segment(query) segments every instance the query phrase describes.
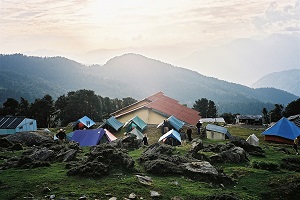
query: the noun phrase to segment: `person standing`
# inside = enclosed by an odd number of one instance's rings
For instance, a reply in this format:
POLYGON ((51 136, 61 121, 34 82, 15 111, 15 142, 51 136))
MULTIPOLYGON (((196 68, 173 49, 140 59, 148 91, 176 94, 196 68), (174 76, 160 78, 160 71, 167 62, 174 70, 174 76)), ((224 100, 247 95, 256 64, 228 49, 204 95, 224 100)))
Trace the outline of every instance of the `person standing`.
POLYGON ((299 143, 300 139, 300 135, 298 136, 294 139, 293 148, 295 149, 296 153, 296 155, 299 155, 298 148, 299 143))
POLYGON ((163 127, 164 133, 163 134, 167 133, 169 130, 169 124, 167 120, 164 120, 163 127))
POLYGON ((200 135, 200 132, 202 124, 200 121, 201 120, 199 120, 196 125, 197 129, 197 134, 200 135))
POLYGON ((187 134, 189 142, 193 141, 192 140, 191 133, 192 135, 192 129, 189 127, 187 130, 187 134))
POLYGON ((148 139, 147 134, 144 134, 143 141, 144 145, 148 145, 148 139))
POLYGON ((186 134, 183 130, 182 127, 179 131, 181 139, 181 143, 183 146, 186 145, 186 134))

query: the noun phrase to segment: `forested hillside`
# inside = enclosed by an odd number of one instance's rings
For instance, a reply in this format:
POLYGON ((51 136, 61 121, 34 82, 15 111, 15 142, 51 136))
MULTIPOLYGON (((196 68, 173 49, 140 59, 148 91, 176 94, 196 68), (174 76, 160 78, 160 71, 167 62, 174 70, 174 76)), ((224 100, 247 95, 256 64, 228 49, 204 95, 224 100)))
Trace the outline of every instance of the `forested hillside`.
POLYGON ((9 97, 17 99, 23 97, 31 101, 35 98, 40 98, 46 94, 50 94, 54 99, 68 92, 83 89, 93 90, 96 94, 113 98, 118 98, 131 97, 138 100, 151 95, 159 91, 161 91, 172 98, 179 100, 181 104, 186 104, 191 107, 197 99, 206 98, 214 101, 218 108, 219 113, 229 112, 233 113, 250 114, 261 114, 261 110, 264 106, 268 109, 273 108, 274 104, 281 104, 286 105, 290 102, 297 99, 298 97, 287 92, 272 88, 258 89, 253 89, 239 84, 231 83, 214 78, 204 76, 196 72, 182 68, 176 67, 166 63, 139 55, 133 54, 127 54, 113 58, 102 66, 96 65, 86 66, 71 60, 61 57, 41 58, 43 57, 31 57, 19 54, 12 55, 0 55, 0 65, 1 79, 0 88, 1 104, 9 97))

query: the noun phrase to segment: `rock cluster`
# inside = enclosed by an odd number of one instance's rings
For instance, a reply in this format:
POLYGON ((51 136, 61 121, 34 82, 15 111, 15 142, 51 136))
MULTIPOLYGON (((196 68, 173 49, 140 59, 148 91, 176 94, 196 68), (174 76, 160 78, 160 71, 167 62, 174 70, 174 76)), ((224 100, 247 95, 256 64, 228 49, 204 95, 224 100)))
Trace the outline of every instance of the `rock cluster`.
POLYGON ((259 146, 255 146, 248 143, 245 139, 244 139, 236 136, 231 138, 231 143, 235 145, 236 146, 243 148, 248 154, 255 156, 261 157, 265 157, 265 151, 259 146))
POLYGON ((174 154, 174 147, 162 144, 156 143, 151 145, 144 151, 139 159, 139 161, 144 167, 147 172, 154 174, 164 174, 162 175, 171 174, 177 174, 182 175, 195 180, 211 182, 228 184, 233 183, 233 180, 222 173, 219 173, 214 166, 212 166, 209 162, 205 161, 198 160, 189 156, 184 157, 179 155, 174 154))
POLYGON ((19 133, 12 134, 5 137, 6 139, 12 143, 20 143, 26 146, 31 146, 36 145, 34 146, 39 146, 46 143, 54 143, 53 138, 37 134, 36 134, 33 132, 17 132, 19 133))
MULTIPOLYGON (((40 146, 33 145, 26 148, 22 153, 20 157, 6 158, 6 161, 0 165, 0 169, 6 169, 15 167, 22 168, 34 168, 44 166, 49 166, 53 162, 67 162, 76 159, 77 152, 79 151, 79 146, 75 143, 66 143, 60 144, 56 142, 50 140, 46 140, 44 144, 41 139, 40 143, 34 143, 40 146)), ((13 142, 9 140, 11 137, 5 138, 13 144, 5 150, 11 150, 11 148, 21 145, 18 149, 23 148, 21 144, 28 144, 27 142, 36 137, 35 134, 31 133, 20 137, 13 137, 16 138, 20 138, 17 140, 12 140, 19 143, 14 144, 13 142), (25 137, 29 135, 29 138, 25 137), (21 138, 25 140, 21 140, 21 138)))
POLYGON ((118 168, 131 171, 134 170, 134 161, 128 154, 127 150, 115 147, 114 144, 108 143, 107 144, 103 144, 92 147, 88 156, 86 160, 69 163, 67 166, 69 170, 67 174, 70 175, 76 175, 96 177, 100 177, 108 174, 111 169, 118 168))

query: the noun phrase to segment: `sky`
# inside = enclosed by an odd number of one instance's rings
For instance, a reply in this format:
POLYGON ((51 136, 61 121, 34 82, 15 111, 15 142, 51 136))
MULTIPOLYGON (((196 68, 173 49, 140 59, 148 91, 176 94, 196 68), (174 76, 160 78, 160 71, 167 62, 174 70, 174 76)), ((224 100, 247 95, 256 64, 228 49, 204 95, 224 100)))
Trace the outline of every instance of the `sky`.
MULTIPOLYGON (((23 53, 29 55, 48 56, 61 55, 85 64, 103 64, 111 58, 124 53, 134 52, 177 66, 182 66, 198 72, 205 75, 212 76, 232 82, 249 85, 251 81, 243 81, 243 78, 237 79, 224 69, 212 67, 210 71, 203 66, 191 65, 182 65, 179 61, 195 52, 213 48, 217 49, 240 38, 244 38, 261 41, 275 34, 299 34, 300 30, 300 0, 280 0, 276 1, 262 0, 137 0, 38 0, 0 0, 0 54, 23 53), (215 74, 216 70, 220 73, 215 74)), ((300 63, 296 66, 290 68, 300 68, 300 63)))

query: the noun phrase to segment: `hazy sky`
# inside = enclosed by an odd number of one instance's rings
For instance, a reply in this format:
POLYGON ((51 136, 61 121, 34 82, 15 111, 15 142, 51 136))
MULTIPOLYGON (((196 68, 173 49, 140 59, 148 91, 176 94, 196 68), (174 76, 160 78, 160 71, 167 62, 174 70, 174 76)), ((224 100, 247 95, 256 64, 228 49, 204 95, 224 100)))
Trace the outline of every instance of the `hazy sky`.
POLYGON ((262 0, 140 0, 35 0, 0 0, 0 53, 4 54, 24 52, 51 54, 61 53, 81 62, 91 62, 84 59, 89 51, 102 50, 104 56, 99 56, 98 62, 105 62, 113 53, 125 51, 133 51, 174 65, 177 58, 186 56, 195 51, 217 46, 228 43, 238 38, 250 38, 259 40, 275 33, 284 33, 299 32, 299 26, 300 0, 280 0, 276 1, 262 0), (105 50, 110 50, 110 54, 104 54, 105 50))

